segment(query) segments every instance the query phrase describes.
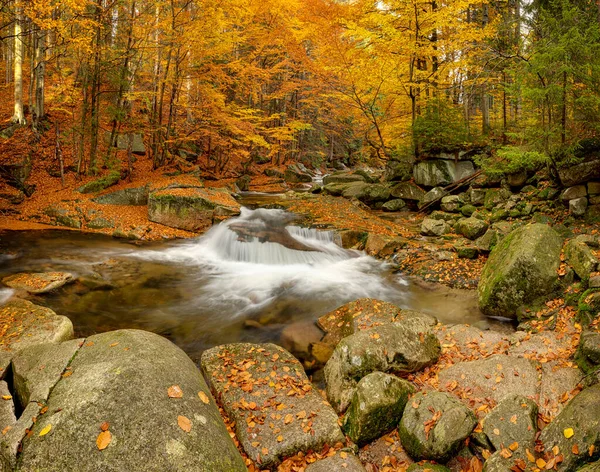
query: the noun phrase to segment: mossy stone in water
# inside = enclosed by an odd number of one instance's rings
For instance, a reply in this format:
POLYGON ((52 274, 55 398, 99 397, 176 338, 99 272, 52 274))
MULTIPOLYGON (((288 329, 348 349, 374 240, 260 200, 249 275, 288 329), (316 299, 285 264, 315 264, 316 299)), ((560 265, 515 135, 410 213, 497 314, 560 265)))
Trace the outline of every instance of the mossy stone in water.
POLYGON ((395 376, 378 372, 374 372, 362 378, 358 384, 344 419, 343 429, 350 439, 361 446, 387 433, 395 428, 401 417, 404 410, 410 394, 414 393, 415 389, 410 383, 395 376))

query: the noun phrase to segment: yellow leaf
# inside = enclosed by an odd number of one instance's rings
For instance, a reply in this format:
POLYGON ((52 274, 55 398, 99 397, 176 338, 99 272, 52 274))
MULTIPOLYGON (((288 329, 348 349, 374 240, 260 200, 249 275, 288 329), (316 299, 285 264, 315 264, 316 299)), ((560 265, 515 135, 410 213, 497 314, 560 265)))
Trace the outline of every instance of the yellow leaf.
POLYGON ((39 436, 44 436, 50 432, 52 428, 52 425, 50 424, 48 424, 40 431, 39 436))
POLYGON ((511 451, 515 451, 517 450, 519 446, 518 442, 513 442, 509 447, 509 448, 511 451))
POLYGON ((539 457, 536 461, 536 464, 538 468, 543 469, 546 465, 546 461, 544 459, 540 458, 539 457))
POLYGON ((178 424, 180 428, 184 431, 189 433, 191 431, 192 425, 191 421, 186 417, 179 414, 178 419, 178 424))
POLYGON ((182 398, 183 396, 183 392, 181 388, 177 385, 172 385, 172 386, 168 388, 168 397, 171 398, 182 398))
POLYGON ((3 395, 2 398, 4 400, 11 400, 12 398, 12 396, 10 395, 3 395))
POLYGON ((532 463, 536 462, 535 461, 535 456, 528 450, 530 449, 526 449, 526 453, 528 460, 532 463))
POLYGON ((98 436, 96 440, 96 444, 98 449, 100 450, 104 450, 110 443, 112 439, 112 435, 111 435, 110 431, 106 430, 107 431, 102 431, 98 436))
POLYGON ((198 391, 198 396, 201 400, 203 403, 208 404, 210 403, 210 400, 208 396, 202 391, 200 391, 199 393, 198 391))
POLYGON ((565 437, 565 438, 569 439, 569 438, 573 437, 574 433, 574 432, 573 428, 567 428, 565 429, 564 429, 563 433, 565 437))

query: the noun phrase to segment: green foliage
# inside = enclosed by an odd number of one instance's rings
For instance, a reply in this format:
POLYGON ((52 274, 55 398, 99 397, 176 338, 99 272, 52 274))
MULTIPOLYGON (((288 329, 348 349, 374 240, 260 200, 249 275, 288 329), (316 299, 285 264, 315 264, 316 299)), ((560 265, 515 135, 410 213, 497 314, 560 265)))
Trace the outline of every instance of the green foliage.
POLYGON ((536 171, 543 167, 547 163, 548 158, 545 154, 535 151, 527 151, 514 146, 504 146, 497 150, 493 156, 481 155, 475 156, 475 161, 484 171, 489 177, 501 177, 506 174, 517 173, 523 171, 531 172, 536 171))
POLYGON ((431 99, 426 105, 422 115, 417 117, 413 125, 413 135, 415 142, 415 146, 421 153, 428 154, 432 154, 438 152, 454 152, 465 148, 469 143, 468 132, 462 111, 457 107, 444 98, 431 99))

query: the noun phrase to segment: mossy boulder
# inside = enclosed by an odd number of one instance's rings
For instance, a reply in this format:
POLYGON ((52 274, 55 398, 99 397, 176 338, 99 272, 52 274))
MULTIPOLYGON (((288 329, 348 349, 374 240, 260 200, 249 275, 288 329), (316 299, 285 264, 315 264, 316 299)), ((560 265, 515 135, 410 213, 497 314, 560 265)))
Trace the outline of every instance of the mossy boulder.
POLYGON ((420 230, 422 235, 429 236, 440 236, 449 232, 451 227, 444 221, 439 219, 426 218, 422 221, 420 230))
POLYGON ((365 472, 366 470, 362 465, 359 459, 355 456, 344 451, 342 451, 333 456, 322 459, 308 465, 305 472, 331 472, 335 471, 352 472, 365 472))
POLYGON ((586 281, 589 279, 591 273, 596 271, 598 266, 598 260, 592 252, 589 246, 584 242, 577 238, 573 238, 565 246, 564 252, 568 263, 573 269, 580 279, 586 281))
POLYGON ((365 182, 364 176, 353 173, 333 173, 335 174, 326 175, 323 179, 323 185, 344 183, 359 182, 365 182))
POLYGON ((100 204, 121 205, 142 206, 148 204, 149 186, 143 186, 145 187, 129 188, 120 190, 99 196, 93 199, 93 201, 100 204))
POLYGON ((120 172, 116 171, 110 171, 107 175, 95 180, 89 182, 79 187, 77 191, 84 194, 98 192, 118 183, 121 177, 120 172))
POLYGON ((516 442, 522 448, 529 447, 532 451, 537 428, 537 423, 538 407, 532 400, 517 394, 511 394, 504 398, 485 418, 483 424, 483 430, 491 444, 498 450, 507 448, 516 442))
POLYGON ((489 226, 486 222, 474 217, 468 218, 463 218, 459 220, 456 224, 455 229, 456 232, 471 240, 474 240, 484 235, 487 230, 489 226))
POLYGON ((411 457, 417 460, 423 459, 444 462, 450 459, 460 448, 467 437, 471 434, 477 423, 474 413, 457 399, 444 392, 418 392, 410 401, 401 419, 398 430, 402 445, 411 457))
POLYGON ((483 313, 489 316, 501 316, 516 319, 516 312, 519 307, 553 291, 558 278, 557 270, 560 264, 560 257, 563 239, 549 226, 541 224, 529 224, 513 231, 500 242, 492 251, 483 271, 478 285, 479 305, 483 313))
POLYGON ((378 372, 374 372, 362 378, 357 385, 356 389, 344 418, 343 429, 346 434, 352 441, 361 446, 372 441, 394 429, 401 418, 410 394, 414 393, 415 389, 410 383, 395 376, 378 372))
POLYGON ((439 464, 425 463, 417 463, 409 465, 407 472, 451 472, 451 470, 447 467, 439 464))
POLYGON ((406 203, 404 200, 400 199, 393 199, 383 204, 382 209, 385 211, 391 212, 395 212, 400 211, 406 207, 406 203))
POLYGON ((424 190, 415 184, 410 182, 401 182, 394 186, 391 190, 391 196, 405 200, 414 201, 419 201, 423 198, 426 193, 424 190))

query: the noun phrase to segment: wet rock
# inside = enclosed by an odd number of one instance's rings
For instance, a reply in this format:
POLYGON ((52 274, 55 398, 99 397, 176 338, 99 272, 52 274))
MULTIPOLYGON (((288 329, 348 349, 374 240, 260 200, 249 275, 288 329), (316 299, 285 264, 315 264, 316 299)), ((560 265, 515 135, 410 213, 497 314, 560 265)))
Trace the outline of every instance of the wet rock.
POLYGON ((286 168, 284 174, 284 178, 287 182, 294 183, 307 183, 312 182, 312 176, 307 173, 302 171, 295 165, 291 165, 286 168))
POLYGON ((235 421, 236 435, 248 456, 264 468, 274 467, 285 458, 302 451, 318 450, 325 444, 333 445, 344 440, 337 422, 337 415, 313 388, 299 362, 285 350, 272 344, 256 344, 240 343, 215 347, 203 352, 201 364, 212 388, 227 414, 235 421))
POLYGON ((600 395, 600 383, 583 390, 569 402, 563 410, 542 432, 540 439, 548 452, 554 447, 558 447, 559 452, 565 459, 555 467, 557 471, 573 471, 588 462, 597 461, 600 457, 600 403, 598 399, 600 395), (572 447, 576 444, 580 453, 575 454, 572 447), (587 453, 593 445, 592 454, 587 453))
POLYGON ((569 213, 575 216, 583 216, 587 209, 588 205, 588 201, 587 197, 580 198, 569 200, 569 213))
POLYGON ((408 244, 407 240, 401 237, 393 237, 380 235, 372 233, 370 233, 367 239, 365 247, 365 251, 370 255, 382 258, 389 257, 408 244))
POLYGON ((293 323, 286 326, 281 333, 281 345, 287 350, 303 361, 310 360, 309 346, 313 343, 319 342, 325 333, 313 322, 308 320, 293 323))
POLYGON ((319 460, 311 464, 306 468, 306 472, 332 472, 336 471, 353 472, 366 472, 366 469, 362 465, 359 459, 353 455, 345 452, 341 452, 333 456, 319 460))
POLYGON ((102 195, 93 199, 93 201, 100 204, 121 205, 142 206, 148 204, 149 189, 147 185, 143 187, 122 189, 117 191, 102 195))
POLYGON ((346 172, 342 173, 337 173, 326 175, 323 179, 323 185, 345 183, 358 182, 365 182, 365 178, 363 176, 353 173, 349 173, 346 172))
POLYGON ((110 171, 107 175, 103 177, 89 182, 81 186, 76 190, 79 192, 85 194, 98 192, 118 183, 121 177, 120 172, 116 171, 110 171))
POLYGON ((209 471, 246 471, 245 464, 231 440, 208 388, 196 366, 178 347, 158 335, 136 330, 121 330, 97 335, 88 338, 70 364, 72 374, 61 378, 51 391, 47 411, 32 427, 33 435, 24 437, 19 469, 25 471, 43 470, 48 471, 80 470, 85 471, 110 470, 117 464, 124 470, 138 470, 141 464, 150 464, 153 470, 193 470, 198 468, 198 458, 202 457, 202 469, 209 471), (100 452, 95 444, 103 422, 108 422, 112 439, 107 448, 100 452), (176 384, 184 394, 181 398, 169 398, 167 390, 176 384), (177 424, 187 424, 188 419, 191 430, 186 431, 177 424), (49 424, 52 429, 41 438, 40 434, 49 424))
POLYGON ((449 232, 450 228, 448 224, 441 220, 437 220, 430 218, 425 218, 421 224, 421 234, 428 236, 440 236, 449 232))
POLYGON ((537 430, 537 422, 538 408, 535 402, 518 394, 511 394, 504 398, 485 418, 483 424, 483 430, 486 435, 493 446, 498 450, 504 449, 516 442, 523 449, 527 447, 532 451, 537 430))
POLYGON ((514 356, 496 355, 485 359, 458 363, 443 369, 439 373, 439 379, 440 385, 447 385, 455 383, 463 390, 470 389, 469 401, 479 401, 483 402, 488 396, 498 402, 510 394, 519 394, 529 398, 535 398, 538 393, 539 377, 536 363, 528 359, 514 356))
POLYGON ((457 223, 455 227, 455 231, 460 234, 471 240, 474 240, 484 235, 487 230, 489 226, 485 221, 480 220, 476 218, 471 217, 467 218, 460 219, 457 223))
POLYGON ((369 233, 363 231, 351 230, 340 231, 341 243, 342 247, 347 249, 352 248, 358 245, 361 245, 365 243, 369 235, 369 233))
POLYGON ((479 303, 481 311, 488 316, 503 316, 516 319, 516 311, 520 306, 552 291, 558 278, 557 271, 560 264, 560 255, 562 247, 562 238, 549 226, 541 224, 530 224, 517 229, 504 238, 493 250, 484 268, 478 285, 479 303))
POLYGON ((40 273, 21 273, 2 278, 2 282, 9 287, 20 290, 24 290, 30 293, 37 294, 43 294, 59 288, 74 281, 73 275, 65 272, 44 272, 40 273))
POLYGON ((235 183, 240 191, 248 191, 250 187, 251 177, 250 175, 242 175, 237 179, 235 183))
POLYGON ((471 434, 477 423, 475 415, 464 404, 444 392, 428 392, 427 394, 418 392, 410 401, 401 419, 398 430, 402 444, 411 457, 415 459, 425 459, 445 462, 460 449, 465 439, 471 434))
POLYGON ((237 215, 240 211, 240 204, 225 189, 173 188, 150 193, 148 204, 148 220, 172 227, 192 231, 200 231, 205 230, 224 215, 237 215))
POLYGON ((343 421, 343 430, 352 441, 361 446, 372 441, 394 429, 400 420, 409 397, 416 390, 410 383, 397 377, 379 372, 374 372, 364 377, 359 381, 343 421))
POLYGON ((395 212, 400 211, 406 207, 406 203, 404 200, 400 199, 393 199, 383 204, 382 208, 384 211, 395 212))
POLYGON ((390 196, 405 200, 414 201, 418 202, 418 201, 422 200, 426 192, 421 188, 413 183, 409 182, 402 182, 392 187, 390 196))
POLYGON ((418 371, 436 362, 440 355, 441 350, 439 342, 433 334, 422 326, 412 326, 407 323, 392 323, 356 333, 341 340, 325 368, 325 375, 327 386, 327 396, 333 407, 340 413, 347 409, 359 381, 365 376, 372 372, 389 372, 406 373, 418 371))
POLYGON ((565 246, 564 252, 568 263, 573 269, 580 279, 587 281, 589 278, 591 273, 596 271, 598 267, 598 260, 594 255, 587 244, 579 239, 575 238, 570 240, 565 246))

